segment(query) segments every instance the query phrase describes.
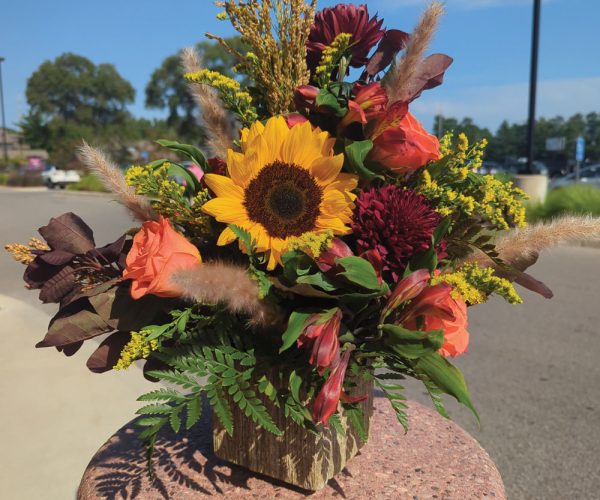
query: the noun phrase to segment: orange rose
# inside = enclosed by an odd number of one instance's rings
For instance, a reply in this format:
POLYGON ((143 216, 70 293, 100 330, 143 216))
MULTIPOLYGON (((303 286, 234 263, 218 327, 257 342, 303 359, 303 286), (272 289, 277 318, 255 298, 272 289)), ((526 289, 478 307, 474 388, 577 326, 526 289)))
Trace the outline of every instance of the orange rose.
POLYGON ((425 316, 424 321, 423 330, 427 331, 436 330, 443 330, 444 338, 444 344, 438 352, 444 356, 455 357, 466 352, 468 348, 469 340, 467 309, 465 302, 459 298, 454 299, 449 296, 445 305, 454 313, 454 319, 446 319, 434 316, 425 316))
POLYGON ((430 161, 440 159, 438 138, 426 131, 414 116, 407 112, 400 122, 398 126, 386 130, 375 138, 373 148, 368 158, 381 164, 397 174, 404 174, 415 170, 423 166, 430 161))
POLYGON ((147 294, 151 294, 163 297, 176 297, 181 295, 179 288, 170 281, 171 276, 178 270, 193 268, 201 262, 201 257, 197 248, 182 235, 173 229, 168 219, 160 216, 159 221, 149 221, 144 223, 141 229, 134 237, 132 247, 126 258, 126 268, 123 274, 123 278, 132 280, 131 295, 134 299, 138 299, 147 294))

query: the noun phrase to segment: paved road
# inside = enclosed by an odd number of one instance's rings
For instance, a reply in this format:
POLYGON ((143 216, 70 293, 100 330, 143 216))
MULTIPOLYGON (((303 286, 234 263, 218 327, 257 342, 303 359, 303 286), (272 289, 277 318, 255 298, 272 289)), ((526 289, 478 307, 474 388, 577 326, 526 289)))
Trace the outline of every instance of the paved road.
MULTIPOLYGON (((557 249, 545 255, 531 272, 543 280, 555 291, 555 298, 550 301, 524 291, 525 306, 511 306, 497 300, 470 310, 471 347, 468 354, 456 360, 469 380, 473 398, 481 414, 482 427, 479 431, 468 412, 449 402, 453 418, 480 441, 496 462, 502 473, 510 499, 600 499, 600 362, 600 250, 577 247, 557 249)), ((5 241, 24 241, 34 232, 29 230, 45 224, 50 216, 75 211, 94 228, 98 243, 110 242, 131 225, 131 221, 120 207, 107 198, 66 193, 0 191, 0 234, 5 241)), ((25 301, 38 309, 47 311, 49 307, 38 305, 35 294, 21 289, 19 280, 22 270, 5 255, 0 254, 0 293, 25 301)), ((426 401, 417 384, 407 384, 410 398, 426 401)), ((59 358, 57 364, 70 371, 76 363, 83 363, 83 357, 68 361, 59 358)), ((1 349, 0 359, 5 360, 18 354, 1 349)), ((122 384, 122 378, 106 380, 107 384, 122 384)), ((37 331, 30 334, 36 338, 43 333, 37 331)), ((79 416, 71 413, 70 417, 74 422, 79 416)), ((138 374, 129 373, 128 380, 138 374)))

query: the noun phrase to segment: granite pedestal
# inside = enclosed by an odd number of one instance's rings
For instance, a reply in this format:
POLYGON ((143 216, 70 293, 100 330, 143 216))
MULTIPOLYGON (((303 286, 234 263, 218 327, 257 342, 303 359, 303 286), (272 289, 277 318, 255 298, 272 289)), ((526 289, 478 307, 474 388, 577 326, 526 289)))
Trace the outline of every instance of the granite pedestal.
POLYGON ((162 499, 194 499, 209 496, 220 496, 237 500, 254 498, 267 499, 275 498, 292 499, 308 496, 312 498, 381 499, 505 499, 504 487, 498 471, 488 455, 474 439, 457 425, 441 417, 434 410, 409 401, 409 432, 405 435, 386 398, 376 396, 370 441, 325 488, 316 492, 305 491, 251 472, 218 459, 213 453, 210 408, 205 404, 202 420, 191 430, 178 436, 167 430, 157 438, 155 461, 155 480, 151 482, 146 471, 145 451, 136 437, 136 426, 131 422, 115 433, 100 449, 92 459, 83 476, 78 493, 78 500, 125 498, 149 500, 162 499))

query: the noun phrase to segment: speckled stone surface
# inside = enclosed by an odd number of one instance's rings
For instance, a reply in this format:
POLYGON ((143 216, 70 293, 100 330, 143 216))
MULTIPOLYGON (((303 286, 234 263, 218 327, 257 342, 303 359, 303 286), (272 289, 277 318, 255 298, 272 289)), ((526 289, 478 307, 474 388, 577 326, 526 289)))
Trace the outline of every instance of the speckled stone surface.
POLYGON ((136 437, 136 427, 131 423, 122 428, 106 442, 90 462, 83 476, 78 493, 78 500, 125 498, 145 499, 193 499, 211 496, 240 499, 261 498, 295 499, 309 496, 313 498, 382 499, 505 499, 504 487, 499 473, 488 455, 473 438, 455 424, 439 416, 435 411, 413 402, 409 403, 410 432, 405 435, 386 399, 376 396, 370 441, 324 489, 317 492, 305 491, 231 465, 215 457, 212 450, 211 415, 206 404, 202 419, 193 429, 183 436, 165 432, 157 441, 155 480, 152 485, 147 476, 144 451, 136 437))

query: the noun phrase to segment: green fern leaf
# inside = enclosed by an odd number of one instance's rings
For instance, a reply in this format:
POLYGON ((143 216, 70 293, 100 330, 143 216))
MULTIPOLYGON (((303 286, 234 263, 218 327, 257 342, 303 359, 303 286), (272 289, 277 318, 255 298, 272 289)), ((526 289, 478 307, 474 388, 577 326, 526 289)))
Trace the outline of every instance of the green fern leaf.
POLYGON ((181 425, 180 414, 182 407, 183 406, 179 406, 179 407, 173 409, 173 410, 170 416, 169 421, 171 427, 175 433, 178 433, 180 429, 181 425))
POLYGON ((229 403, 228 403, 223 390, 219 385, 209 385, 206 389, 209 401, 214 411, 214 413, 219 419, 224 428, 229 435, 233 437, 233 417, 229 403))
POLYGON ((172 413, 173 409, 172 405, 164 404, 151 404, 142 407, 137 410, 135 414, 144 415, 168 415, 172 413))
POLYGON ((137 401, 159 401, 176 402, 180 402, 186 399, 182 394, 173 389, 165 388, 160 388, 162 389, 155 390, 145 394, 137 398, 137 401))
POLYGON ((189 430, 200 418, 202 411, 202 401, 200 395, 194 395, 192 399, 188 401, 186 406, 187 410, 186 427, 189 430))

